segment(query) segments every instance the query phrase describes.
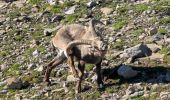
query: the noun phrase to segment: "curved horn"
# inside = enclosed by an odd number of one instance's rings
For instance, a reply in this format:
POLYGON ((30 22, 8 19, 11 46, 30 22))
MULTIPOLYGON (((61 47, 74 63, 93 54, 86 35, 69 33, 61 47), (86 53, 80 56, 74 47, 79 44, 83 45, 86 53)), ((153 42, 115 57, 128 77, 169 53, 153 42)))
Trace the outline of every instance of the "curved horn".
MULTIPOLYGON (((95 38, 97 35, 97 34, 95 30, 94 25, 97 23, 104 25, 101 21, 93 19, 92 18, 89 22, 89 32, 90 30, 92 34, 95 38)), ((102 37, 100 33, 99 35, 102 37)))
POLYGON ((91 40, 75 40, 71 42, 67 45, 66 51, 67 55, 71 49, 77 45, 94 45, 92 46, 97 47, 97 45, 95 41, 91 40))

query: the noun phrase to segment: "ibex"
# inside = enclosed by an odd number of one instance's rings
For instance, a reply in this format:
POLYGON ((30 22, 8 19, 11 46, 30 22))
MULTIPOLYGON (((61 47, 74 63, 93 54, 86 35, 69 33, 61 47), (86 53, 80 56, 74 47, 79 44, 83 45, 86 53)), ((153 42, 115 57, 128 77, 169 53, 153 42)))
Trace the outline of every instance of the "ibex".
POLYGON ((56 66, 60 64, 67 59, 68 60, 68 64, 73 73, 75 77, 79 77, 76 88, 77 92, 80 92, 81 90, 81 83, 84 73, 85 62, 86 63, 95 64, 96 66, 96 71, 98 78, 97 77, 97 82, 99 89, 103 85, 103 81, 102 80, 100 71, 101 69, 101 62, 106 50, 106 44, 104 43, 102 38, 101 35, 97 34, 94 27, 94 23, 99 22, 95 20, 91 20, 89 23, 89 27, 81 26, 83 25, 73 24, 65 26, 58 30, 58 31, 54 37, 52 38, 52 42, 55 47, 59 49, 59 53, 58 56, 53 59, 47 66, 47 68, 45 74, 45 81, 49 83, 50 85, 49 77, 52 70, 56 66), (78 61, 78 70, 75 69, 74 63, 75 59, 78 61), (89 45, 92 47, 91 49, 89 46, 89 45))

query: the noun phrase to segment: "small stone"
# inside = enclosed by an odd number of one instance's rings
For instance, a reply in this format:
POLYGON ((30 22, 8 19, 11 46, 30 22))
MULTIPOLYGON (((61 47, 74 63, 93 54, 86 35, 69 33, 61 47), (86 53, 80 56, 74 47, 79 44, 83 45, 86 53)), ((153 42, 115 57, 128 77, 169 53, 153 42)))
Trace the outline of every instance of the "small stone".
POLYGON ((71 7, 66 11, 64 13, 68 15, 73 14, 74 14, 77 7, 77 5, 75 5, 71 7))
POLYGON ((36 58, 39 56, 39 52, 40 51, 36 50, 31 54, 36 58))
POLYGON ((139 91, 137 92, 136 92, 130 95, 131 97, 135 97, 144 95, 144 91, 139 91))
POLYGON ((35 63, 30 63, 32 64, 29 64, 27 69, 30 70, 35 69, 37 67, 35 63))
POLYGON ((165 80, 168 82, 170 82, 170 71, 166 73, 165 80))
POLYGON ((68 83, 69 82, 73 82, 78 80, 80 79, 76 78, 72 75, 68 75, 67 78, 68 83))
POLYGON ((95 6, 96 6, 96 2, 92 1, 91 1, 87 3, 87 7, 92 8, 95 6))
POLYGON ((50 29, 45 29, 44 32, 45 37, 46 36, 50 36, 52 34, 52 30, 50 29))
POLYGON ((147 47, 151 49, 150 50, 154 53, 158 52, 162 47, 156 44, 146 44, 147 47))
POLYGON ((23 85, 22 84, 22 80, 20 78, 12 77, 13 78, 9 78, 5 81, 7 81, 7 88, 12 89, 21 89, 23 85))
POLYGON ((157 28, 150 28, 149 31, 149 35, 152 35, 157 34, 158 30, 157 28))
POLYGON ((113 11, 113 9, 111 8, 105 7, 100 9, 102 13, 104 13, 106 16, 112 13, 113 11))
POLYGON ((133 70, 132 68, 126 65, 122 65, 122 67, 121 65, 117 71, 118 75, 119 75, 127 79, 137 76, 138 72, 138 71, 133 70))
POLYGON ((8 83, 7 82, 6 80, 1 82, 0 83, 0 87, 8 83))
POLYGON ((10 67, 5 64, 1 64, 0 67, 0 71, 2 71, 2 72, 10 67))
POLYGON ((161 92, 160 95, 160 99, 163 100, 169 100, 170 98, 170 92, 161 92))
POLYGON ((40 66, 35 69, 36 70, 40 72, 44 71, 43 70, 43 66, 40 66))
POLYGON ((51 20, 51 22, 56 22, 61 21, 64 17, 60 15, 58 15, 54 16, 51 20))
POLYGON ((57 0, 47 0, 47 2, 51 5, 55 5, 57 0))
POLYGON ((7 94, 8 90, 4 89, 0 91, 0 94, 7 94))
POLYGON ((22 98, 23 97, 19 94, 15 94, 15 100, 21 100, 22 98))

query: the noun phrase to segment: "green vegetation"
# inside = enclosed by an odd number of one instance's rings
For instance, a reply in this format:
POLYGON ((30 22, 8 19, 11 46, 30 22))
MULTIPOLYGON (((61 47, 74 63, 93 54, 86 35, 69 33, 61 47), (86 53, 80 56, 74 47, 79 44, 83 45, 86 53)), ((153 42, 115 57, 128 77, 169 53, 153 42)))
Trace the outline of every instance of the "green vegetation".
POLYGON ((101 96, 101 93, 99 91, 95 91, 95 92, 91 94, 87 94, 84 96, 83 97, 87 100, 95 100, 101 96))
POLYGON ((20 71, 20 67, 21 65, 17 63, 12 64, 9 68, 9 70, 8 68, 5 72, 4 70, 4 75, 7 76, 18 76, 20 73, 21 75, 20 71))
POLYGON ((149 8, 148 7, 146 4, 137 4, 139 5, 135 5, 134 9, 136 12, 141 13, 149 8))
POLYGON ((93 69, 94 65, 92 64, 86 64, 85 69, 87 72, 91 71, 93 69))
POLYGON ((170 23, 170 17, 166 17, 168 18, 164 18, 160 20, 160 23, 165 24, 170 23))
POLYGON ((138 36, 145 32, 143 28, 139 28, 133 31, 131 32, 136 36, 138 36))
POLYGON ((32 4, 38 4, 43 0, 30 0, 28 1, 32 4))
POLYGON ((113 24, 114 29, 117 30, 121 30, 119 29, 123 28, 123 26, 124 26, 128 23, 124 20, 119 20, 121 21, 117 21, 117 22, 113 24))
POLYGON ((110 48, 113 49, 119 49, 120 50, 124 48, 122 47, 126 44, 125 43, 124 41, 119 41, 121 42, 116 42, 110 45, 110 48))
POLYGON ((164 54, 166 54, 170 52, 170 47, 166 47, 162 48, 159 52, 159 53, 164 54))
POLYGON ((158 31, 159 33, 164 35, 168 33, 168 31, 164 28, 160 28, 158 31))

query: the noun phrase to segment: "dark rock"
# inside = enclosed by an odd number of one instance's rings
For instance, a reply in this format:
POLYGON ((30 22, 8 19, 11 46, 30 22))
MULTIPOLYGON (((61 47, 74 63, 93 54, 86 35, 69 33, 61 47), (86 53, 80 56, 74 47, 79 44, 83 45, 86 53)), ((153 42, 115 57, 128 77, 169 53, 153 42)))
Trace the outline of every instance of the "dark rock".
POLYGON ((147 46, 142 43, 139 44, 135 46, 124 50, 123 53, 122 55, 121 53, 121 57, 124 58, 132 58, 134 61, 135 58, 139 58, 149 56, 153 53, 152 52, 147 46))

